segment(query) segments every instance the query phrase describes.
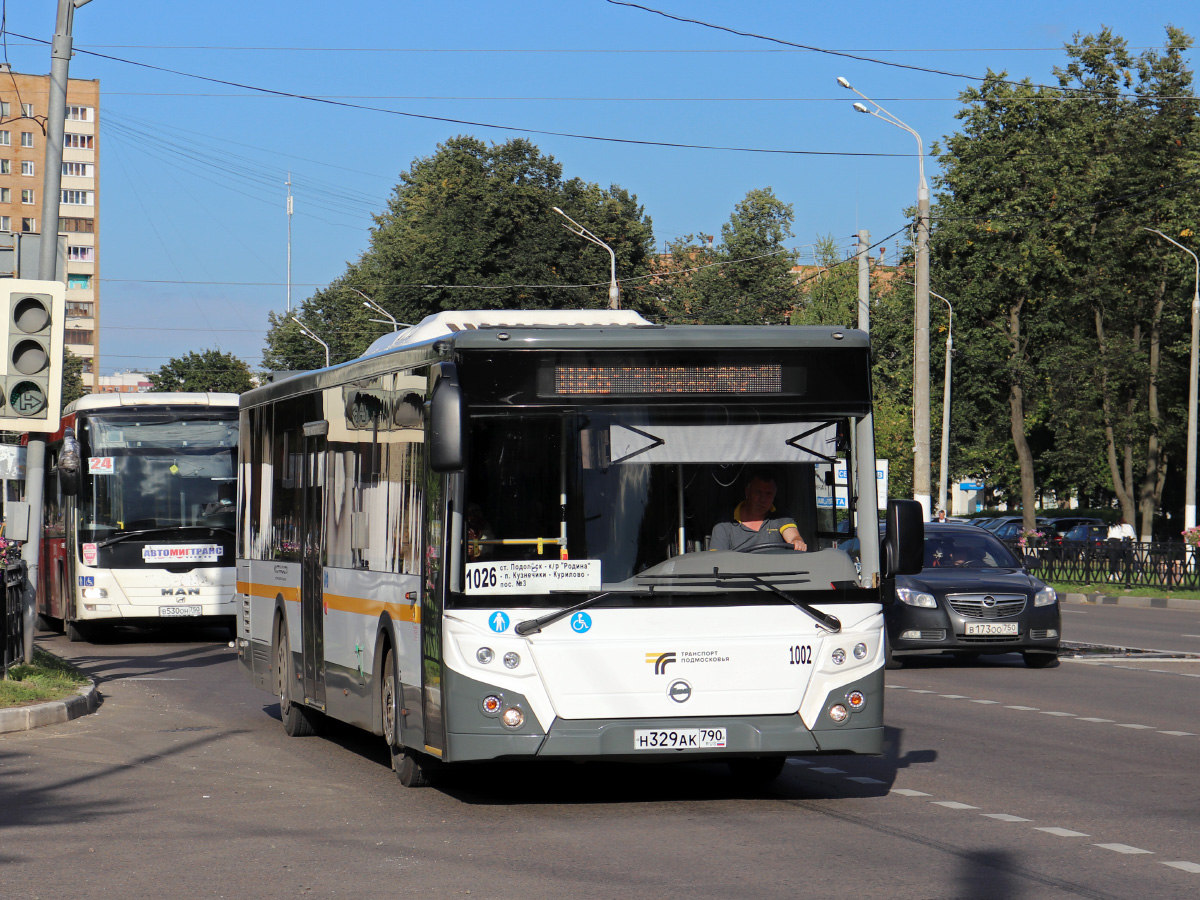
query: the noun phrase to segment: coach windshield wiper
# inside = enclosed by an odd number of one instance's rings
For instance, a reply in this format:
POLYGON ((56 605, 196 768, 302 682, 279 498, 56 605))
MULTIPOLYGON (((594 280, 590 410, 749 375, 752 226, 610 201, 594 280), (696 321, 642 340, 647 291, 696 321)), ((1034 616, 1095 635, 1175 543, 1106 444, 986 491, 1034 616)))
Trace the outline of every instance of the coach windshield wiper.
POLYGON ((97 548, 102 548, 128 539, 155 533, 193 530, 216 531, 222 531, 228 534, 233 534, 233 530, 222 526, 190 526, 169 525, 150 528, 127 531, 96 543, 97 548))
POLYGON ((521 636, 539 633, 543 627, 571 614, 590 606, 609 596, 618 595, 649 595, 654 591, 632 590, 610 590, 598 594, 575 605, 538 618, 524 621, 515 626, 514 631, 521 636))
MULTIPOLYGON (((723 573, 715 566, 711 575, 699 573, 681 573, 665 575, 643 575, 638 577, 645 579, 685 579, 689 583, 695 585, 702 584, 701 579, 711 579, 708 586, 715 586, 727 581, 745 580, 757 585, 783 598, 809 616, 832 633, 841 633, 841 622, 837 617, 817 610, 805 601, 784 591, 761 575, 752 573, 723 573)), ((772 574, 774 578, 790 583, 806 583, 810 579, 799 579, 791 574, 772 574)), ((796 575, 809 573, 795 573, 796 575)))

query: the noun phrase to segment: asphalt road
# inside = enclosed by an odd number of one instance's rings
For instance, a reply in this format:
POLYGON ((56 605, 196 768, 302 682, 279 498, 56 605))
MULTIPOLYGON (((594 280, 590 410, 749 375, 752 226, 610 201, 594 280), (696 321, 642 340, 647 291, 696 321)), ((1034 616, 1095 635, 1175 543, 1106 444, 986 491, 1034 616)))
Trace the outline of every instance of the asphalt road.
MULTIPOLYGON (((344 727, 325 737, 290 739, 283 734, 274 700, 240 679, 232 650, 212 634, 132 634, 96 647, 41 635, 43 645, 76 661, 100 680, 104 701, 97 714, 59 726, 0 737, 0 898, 31 898, 378 897, 589 898, 593 897, 792 898, 811 896, 1009 900, 1020 898, 1182 898, 1200 895, 1200 661, 1079 661, 1035 672, 1009 656, 974 662, 910 659, 888 677, 889 752, 882 758, 825 757, 794 761, 770 790, 758 795, 737 791, 721 766, 494 765, 469 769, 442 789, 406 790, 394 779, 380 740, 344 727)), ((1115 643, 1119 635, 1200 633, 1200 615, 1065 606, 1067 639, 1115 643)))

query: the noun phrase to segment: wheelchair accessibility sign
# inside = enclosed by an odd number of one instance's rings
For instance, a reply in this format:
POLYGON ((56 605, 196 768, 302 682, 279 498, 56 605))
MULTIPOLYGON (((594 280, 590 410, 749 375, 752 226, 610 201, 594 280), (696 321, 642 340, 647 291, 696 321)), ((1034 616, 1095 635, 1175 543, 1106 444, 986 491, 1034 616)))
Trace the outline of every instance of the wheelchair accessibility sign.
POLYGON ((572 615, 570 621, 571 630, 576 633, 586 633, 592 626, 592 619, 588 613, 580 611, 572 615))

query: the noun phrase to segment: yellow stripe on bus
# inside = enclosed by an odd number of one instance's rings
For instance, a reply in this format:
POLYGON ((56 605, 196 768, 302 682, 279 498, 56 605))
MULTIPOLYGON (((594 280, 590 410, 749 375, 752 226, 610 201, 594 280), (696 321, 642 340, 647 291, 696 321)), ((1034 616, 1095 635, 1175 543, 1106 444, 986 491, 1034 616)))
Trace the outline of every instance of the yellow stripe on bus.
MULTIPOLYGON (((401 621, 421 622, 420 608, 417 604, 388 602, 363 598, 325 593, 322 598, 327 609, 366 615, 376 617, 386 610, 395 618, 401 621)), ((287 602, 300 602, 300 588, 239 581, 236 586, 239 593, 270 599, 280 596, 287 602)))

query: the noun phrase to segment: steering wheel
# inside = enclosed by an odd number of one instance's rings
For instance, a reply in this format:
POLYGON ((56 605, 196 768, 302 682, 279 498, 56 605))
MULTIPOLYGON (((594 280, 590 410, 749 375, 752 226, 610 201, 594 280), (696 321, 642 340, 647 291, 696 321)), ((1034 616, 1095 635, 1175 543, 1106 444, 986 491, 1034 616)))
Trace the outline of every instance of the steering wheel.
POLYGON ((759 553, 774 553, 797 552, 791 544, 773 545, 760 544, 742 552, 759 553))

